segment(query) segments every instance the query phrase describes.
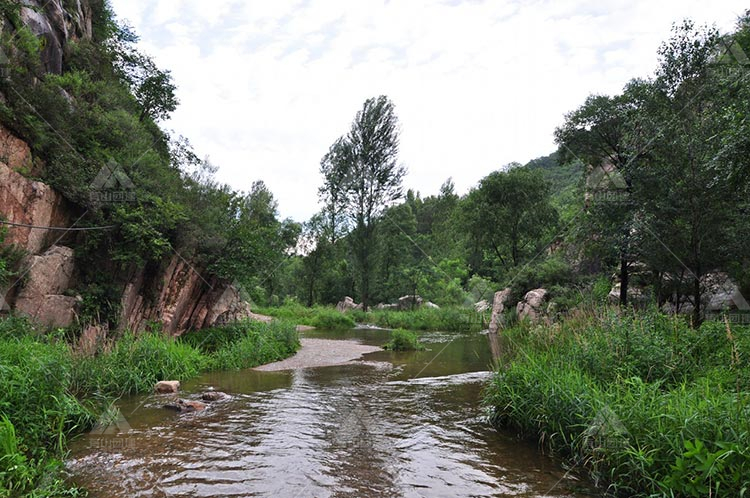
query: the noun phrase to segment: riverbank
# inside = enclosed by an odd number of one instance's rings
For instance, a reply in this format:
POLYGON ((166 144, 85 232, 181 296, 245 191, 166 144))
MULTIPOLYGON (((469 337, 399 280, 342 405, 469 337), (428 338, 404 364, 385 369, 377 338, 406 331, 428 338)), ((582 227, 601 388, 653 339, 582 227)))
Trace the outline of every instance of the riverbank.
POLYGON ((276 321, 269 323, 247 321, 186 334, 179 338, 168 337, 156 329, 139 335, 127 334, 110 344, 103 344, 96 355, 88 357, 80 356, 70 344, 62 330, 54 333, 39 329, 26 320, 11 317, 0 321, 0 465, 0 496, 76 496, 78 491, 70 488, 59 475, 69 439, 91 429, 102 415, 108 412, 114 399, 125 394, 150 392, 158 380, 186 380, 208 371, 250 368, 289 357, 299 349, 299 337, 294 325, 276 321))
POLYGON ((560 324, 531 326, 525 323, 502 333, 505 362, 487 389, 486 401, 493 409, 492 421, 499 427, 510 428, 527 437, 538 439, 543 447, 568 460, 572 468, 589 474, 594 480, 617 496, 742 496, 750 486, 750 327, 708 321, 695 331, 682 320, 652 312, 637 314, 620 314, 610 309, 570 316, 560 324))
POLYGON ((424 308, 400 311, 371 309, 368 313, 361 310, 351 310, 343 313, 330 306, 320 306, 306 307, 297 303, 289 303, 282 306, 261 308, 257 309, 263 315, 314 327, 332 330, 344 330, 353 328, 357 324, 365 324, 387 329, 402 329, 422 331, 474 332, 487 328, 489 321, 489 312, 477 313, 473 309, 454 307, 437 309, 433 308, 424 308))

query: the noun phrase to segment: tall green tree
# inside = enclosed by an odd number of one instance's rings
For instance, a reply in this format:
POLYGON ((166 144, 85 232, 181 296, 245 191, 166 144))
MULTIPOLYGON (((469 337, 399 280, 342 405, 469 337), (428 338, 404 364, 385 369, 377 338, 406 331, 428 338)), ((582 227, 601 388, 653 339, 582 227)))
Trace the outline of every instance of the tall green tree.
POLYGON ((481 180, 478 187, 472 190, 464 201, 465 219, 473 240, 484 256, 490 258, 501 269, 492 277, 498 277, 504 272, 520 264, 533 252, 539 249, 543 239, 557 223, 559 215, 551 203, 550 187, 539 171, 531 171, 514 164, 506 171, 496 171, 481 180))
MULTIPOLYGON (((332 184, 334 188, 324 188, 325 193, 343 195, 342 208, 353 228, 349 236, 358 276, 358 286, 362 303, 365 309, 369 306, 375 244, 375 226, 384 209, 403 196, 402 181, 406 172, 404 167, 398 164, 399 138, 398 121, 393 103, 385 95, 366 101, 354 119, 350 132, 335 143, 330 151, 334 156, 323 161, 328 167, 324 168, 325 185, 332 184)), ((324 195, 322 199, 324 203, 332 200, 324 195)))

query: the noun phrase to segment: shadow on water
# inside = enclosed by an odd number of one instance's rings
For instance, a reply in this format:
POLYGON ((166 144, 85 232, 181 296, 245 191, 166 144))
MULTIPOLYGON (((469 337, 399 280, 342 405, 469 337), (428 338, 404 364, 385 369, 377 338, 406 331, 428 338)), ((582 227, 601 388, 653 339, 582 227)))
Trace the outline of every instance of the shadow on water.
MULTIPOLYGON (((76 440, 68 465, 75 482, 89 489, 94 497, 182 496, 215 497, 263 496, 298 497, 371 497, 382 496, 429 497, 484 496, 565 497, 596 496, 586 492, 586 485, 567 474, 555 461, 539 454, 538 448, 490 428, 480 402, 493 357, 485 335, 476 334, 425 333, 421 335, 427 351, 404 353, 383 351, 366 355, 363 361, 340 366, 281 372, 242 371, 210 373, 185 384, 181 397, 197 399, 209 386, 231 394, 230 399, 215 403, 202 413, 178 415, 161 408, 169 397, 152 395, 128 398, 118 403, 122 416, 113 425, 76 440)), ((388 340, 388 331, 356 330, 345 332, 310 331, 306 337, 352 340, 379 346, 388 340)))

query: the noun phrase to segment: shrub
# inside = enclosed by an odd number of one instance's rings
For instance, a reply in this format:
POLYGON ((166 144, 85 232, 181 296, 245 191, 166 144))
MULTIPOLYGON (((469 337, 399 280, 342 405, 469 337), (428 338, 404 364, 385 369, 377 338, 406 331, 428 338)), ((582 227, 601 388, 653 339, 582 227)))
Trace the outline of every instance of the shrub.
POLYGON ((414 351, 423 350, 424 346, 419 341, 416 333, 401 329, 396 329, 391 332, 391 340, 383 346, 383 349, 397 351, 414 351))

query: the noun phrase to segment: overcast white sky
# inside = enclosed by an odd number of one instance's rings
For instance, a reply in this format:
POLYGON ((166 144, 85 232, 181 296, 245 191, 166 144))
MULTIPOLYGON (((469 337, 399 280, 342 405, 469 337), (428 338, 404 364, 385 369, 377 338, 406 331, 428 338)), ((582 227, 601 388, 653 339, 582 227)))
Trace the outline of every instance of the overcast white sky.
POLYGON ((589 93, 618 93, 630 78, 651 75, 656 65, 656 49, 669 35, 672 23, 686 17, 729 31, 748 4, 738 0, 546 0, 531 1, 421 0, 360 1, 346 0, 110 0, 118 17, 129 21, 141 37, 140 47, 174 75, 181 105, 165 126, 189 138, 200 156, 208 156, 220 169, 216 177, 240 190, 248 190, 254 180, 263 179, 278 198, 281 215, 304 221, 317 210, 318 163, 334 139, 348 131, 352 119, 366 98, 386 94, 394 101, 402 129, 401 160, 409 170, 405 186, 431 195, 451 176, 462 194, 486 174, 512 161, 523 162, 554 151, 553 131, 562 121, 564 114, 580 105, 589 93))

